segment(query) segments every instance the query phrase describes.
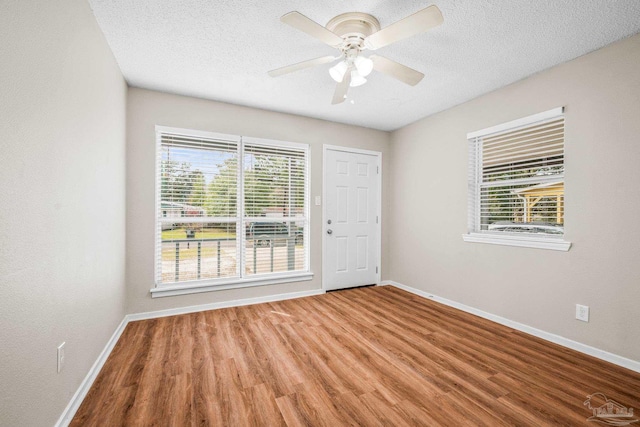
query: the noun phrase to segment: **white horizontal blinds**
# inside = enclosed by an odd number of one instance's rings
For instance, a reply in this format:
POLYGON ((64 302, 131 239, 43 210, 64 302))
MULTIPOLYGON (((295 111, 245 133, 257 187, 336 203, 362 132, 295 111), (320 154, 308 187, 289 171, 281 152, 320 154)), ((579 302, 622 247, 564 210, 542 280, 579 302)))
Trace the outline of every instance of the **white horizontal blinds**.
POLYGON ((490 181, 523 180, 529 177, 538 182, 540 176, 547 175, 557 175, 563 173, 564 149, 564 118, 561 117, 551 121, 496 135, 485 137, 482 141, 482 178, 485 182, 490 181))
POLYGON ((237 189, 238 141, 208 136, 194 136, 161 132, 159 136, 158 195, 158 221, 160 228, 156 251, 156 281, 162 284, 239 276, 237 233, 239 218, 237 212, 237 189))
POLYGON ((244 273, 248 275, 307 270, 306 262, 308 248, 304 241, 308 223, 306 202, 308 185, 307 166, 307 149, 295 146, 246 142, 243 149, 243 174, 244 194, 243 205, 244 209, 243 222, 246 239, 245 247, 244 273))
POLYGON ((476 137, 470 140, 470 145, 475 145, 476 149, 473 160, 475 164, 476 188, 473 194, 479 198, 473 207, 478 208, 472 230, 479 231, 548 234, 562 234, 564 221, 564 118, 560 109, 557 114, 527 124, 520 120, 517 127, 503 129, 498 132, 476 137))

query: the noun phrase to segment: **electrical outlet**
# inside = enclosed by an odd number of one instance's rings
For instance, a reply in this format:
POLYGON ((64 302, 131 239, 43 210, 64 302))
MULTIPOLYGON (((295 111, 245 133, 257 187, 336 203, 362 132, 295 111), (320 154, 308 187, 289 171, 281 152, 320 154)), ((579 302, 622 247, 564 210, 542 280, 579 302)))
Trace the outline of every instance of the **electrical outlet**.
POLYGON ((60 373, 63 368, 65 361, 65 342, 64 342, 57 347, 57 372, 60 373))
POLYGON ((589 320, 589 306, 581 305, 580 304, 576 304, 576 319, 581 321, 588 322, 589 320))

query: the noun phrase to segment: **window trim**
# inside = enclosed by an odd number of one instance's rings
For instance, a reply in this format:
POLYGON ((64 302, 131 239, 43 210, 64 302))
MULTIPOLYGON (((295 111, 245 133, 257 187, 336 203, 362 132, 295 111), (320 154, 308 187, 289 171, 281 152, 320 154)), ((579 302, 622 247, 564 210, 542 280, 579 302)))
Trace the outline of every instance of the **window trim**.
POLYGON ((311 247, 310 230, 311 225, 310 192, 311 151, 308 144, 235 135, 155 125, 155 173, 154 184, 155 188, 154 249, 154 285, 150 290, 152 298, 243 288, 312 280, 314 275, 311 271, 310 258, 311 247), (242 169, 244 156, 245 144, 255 144, 278 147, 286 147, 298 149, 305 152, 305 213, 306 224, 304 231, 304 240, 306 247, 304 263, 305 271, 279 272, 253 275, 249 277, 242 277, 242 262, 238 260, 239 265, 238 270, 240 277, 197 280, 165 284, 157 282, 157 255, 155 251, 158 241, 161 237, 161 223, 159 219, 160 207, 160 187, 157 177, 161 162, 161 136, 168 133, 196 137, 228 140, 238 143, 238 170, 237 175, 238 197, 237 227, 240 231, 241 238, 237 240, 239 257, 244 257, 244 247, 246 243, 242 227, 247 218, 244 215, 244 190, 242 169))
MULTIPOLYGON (((571 246, 571 242, 564 240, 564 235, 561 237, 530 234, 498 233, 473 229, 471 217, 469 217, 468 232, 462 235, 463 241, 473 243, 481 243, 562 251, 568 251, 571 246)), ((553 109, 493 126, 477 131, 467 133, 467 143, 474 139, 493 135, 508 131, 514 131, 523 128, 564 115, 564 107, 558 107, 553 109)), ((472 165, 469 158, 467 170, 471 173, 471 167, 475 172, 473 178, 478 187, 483 165, 472 165)), ((480 208, 480 202, 475 203, 476 197, 470 194, 468 200, 468 210, 478 216, 480 208), (475 201, 471 207, 471 200, 475 201)))
POLYGON ((562 239, 551 237, 541 238, 533 236, 526 236, 506 234, 502 234, 498 235, 490 233, 485 233, 472 232, 462 235, 464 241, 474 243, 483 243, 510 246, 522 247, 563 251, 567 251, 571 248, 571 243, 562 239))
POLYGON ((195 281, 181 282, 181 284, 158 285, 150 290, 152 298, 216 291, 244 288, 304 281, 313 280, 314 273, 310 272, 276 273, 271 274, 267 277, 263 275, 240 279, 236 278, 232 280, 226 279, 216 279, 195 281))

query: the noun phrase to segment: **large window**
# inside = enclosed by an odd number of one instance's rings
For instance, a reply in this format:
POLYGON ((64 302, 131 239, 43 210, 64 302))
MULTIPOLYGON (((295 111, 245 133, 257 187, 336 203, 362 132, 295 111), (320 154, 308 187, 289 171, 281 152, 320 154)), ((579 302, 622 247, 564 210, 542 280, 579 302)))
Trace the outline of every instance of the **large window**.
POLYGON ((159 295, 181 293, 179 289, 203 290, 272 283, 280 281, 302 280, 309 276, 308 199, 308 146, 300 144, 157 127, 157 146, 156 288, 151 291, 159 295))
POLYGON ((567 250, 570 244, 562 240, 564 233, 564 116, 562 107, 542 113, 469 134, 469 234, 464 236, 466 241, 493 243, 563 250, 567 250))

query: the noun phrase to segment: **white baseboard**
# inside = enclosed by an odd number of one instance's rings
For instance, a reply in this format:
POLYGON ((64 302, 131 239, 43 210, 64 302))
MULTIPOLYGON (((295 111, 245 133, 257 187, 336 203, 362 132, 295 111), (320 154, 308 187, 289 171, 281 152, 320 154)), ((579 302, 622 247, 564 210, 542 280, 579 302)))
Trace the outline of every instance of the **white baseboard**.
POLYGON ((107 343, 107 344, 71 399, 55 425, 55 427, 64 427, 68 426, 77 411, 107 359, 128 323, 132 321, 157 318, 217 309, 279 301, 317 295, 326 293, 323 289, 305 291, 236 300, 163 310, 125 315, 125 316, 107 343))
POLYGON ((63 412, 54 427, 64 427, 68 426, 87 394, 96 378, 119 339, 123 332, 128 322, 126 315, 114 332, 104 348, 80 385, 78 389, 63 412))
POLYGON ((430 299, 443 304, 478 316, 509 327, 577 351, 640 373, 640 362, 630 359, 554 334, 496 315, 444 298, 435 295, 429 292, 424 291, 393 281, 387 280, 380 284, 381 286, 390 285, 422 297, 430 299))

